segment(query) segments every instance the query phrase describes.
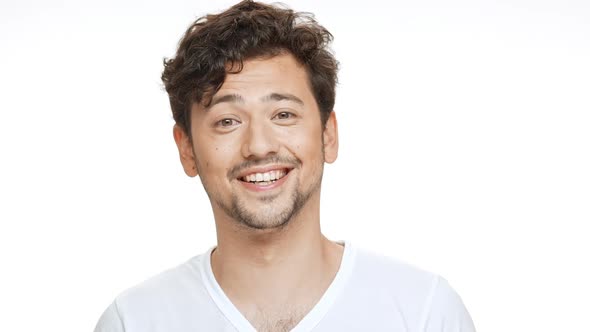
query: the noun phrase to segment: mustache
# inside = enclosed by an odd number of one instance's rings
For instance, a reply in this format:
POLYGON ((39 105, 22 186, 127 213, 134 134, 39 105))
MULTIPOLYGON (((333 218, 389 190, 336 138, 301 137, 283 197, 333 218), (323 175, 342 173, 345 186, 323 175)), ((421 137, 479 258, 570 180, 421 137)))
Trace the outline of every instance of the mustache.
POLYGON ((231 168, 228 172, 228 178, 235 178, 238 174, 244 170, 255 166, 273 164, 282 164, 291 165, 295 168, 301 166, 301 161, 297 158, 294 157, 280 156, 277 155, 262 159, 250 160, 245 161, 231 168))

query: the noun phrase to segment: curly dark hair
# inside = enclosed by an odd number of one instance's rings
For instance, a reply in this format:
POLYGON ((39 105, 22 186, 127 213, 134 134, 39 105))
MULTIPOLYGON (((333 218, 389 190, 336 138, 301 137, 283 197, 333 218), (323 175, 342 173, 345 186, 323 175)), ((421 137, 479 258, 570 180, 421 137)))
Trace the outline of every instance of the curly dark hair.
POLYGON ((162 74, 162 81, 168 94, 175 122, 190 136, 190 110, 193 103, 203 103, 206 107, 210 102, 212 97, 220 88, 225 80, 227 72, 237 73, 243 70, 243 60, 261 57, 272 57, 285 52, 291 53, 299 63, 303 65, 307 72, 311 88, 321 114, 322 123, 324 126, 333 109, 335 101, 335 88, 337 81, 338 63, 328 47, 333 38, 329 31, 317 23, 312 14, 297 12, 287 8, 245 0, 219 14, 213 14, 198 18, 187 30, 180 42, 174 58, 164 59, 164 70, 162 74))

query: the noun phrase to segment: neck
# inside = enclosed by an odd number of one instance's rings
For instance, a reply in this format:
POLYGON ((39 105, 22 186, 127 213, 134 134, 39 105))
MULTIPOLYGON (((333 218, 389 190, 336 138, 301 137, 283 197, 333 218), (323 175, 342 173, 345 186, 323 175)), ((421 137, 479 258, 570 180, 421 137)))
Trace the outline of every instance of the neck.
POLYGON ((310 201, 307 206, 284 227, 279 229, 257 230, 249 229, 245 231, 243 227, 232 220, 216 217, 218 244, 211 257, 212 268, 216 279, 229 298, 239 307, 247 307, 255 302, 258 307, 313 298, 319 298, 332 281, 338 269, 342 255, 342 246, 331 242, 321 234, 319 219, 319 202, 310 201))

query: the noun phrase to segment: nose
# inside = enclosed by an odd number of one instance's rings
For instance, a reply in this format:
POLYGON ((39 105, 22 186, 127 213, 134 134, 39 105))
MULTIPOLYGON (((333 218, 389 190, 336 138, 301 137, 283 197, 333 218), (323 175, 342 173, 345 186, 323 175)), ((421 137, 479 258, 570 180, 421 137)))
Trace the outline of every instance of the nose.
POLYGON ((242 154, 245 159, 261 159, 277 153, 279 148, 279 142, 275 132, 273 132, 272 124, 261 121, 257 122, 251 121, 248 125, 246 132, 245 131, 242 147, 242 154))

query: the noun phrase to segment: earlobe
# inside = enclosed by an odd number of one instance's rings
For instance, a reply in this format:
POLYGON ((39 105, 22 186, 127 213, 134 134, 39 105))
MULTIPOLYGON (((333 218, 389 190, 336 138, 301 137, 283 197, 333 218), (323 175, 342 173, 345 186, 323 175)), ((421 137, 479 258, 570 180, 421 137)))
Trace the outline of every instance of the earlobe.
POLYGON ((325 162, 329 163, 333 163, 337 159, 338 153, 338 128, 337 123, 336 116, 334 111, 332 111, 326 123, 323 133, 324 154, 324 158, 325 162))
POLYGON ((186 174, 190 177, 194 177, 198 175, 195 156, 191 140, 188 135, 183 128, 176 124, 173 128, 173 133, 174 139, 178 149, 181 163, 186 174))

